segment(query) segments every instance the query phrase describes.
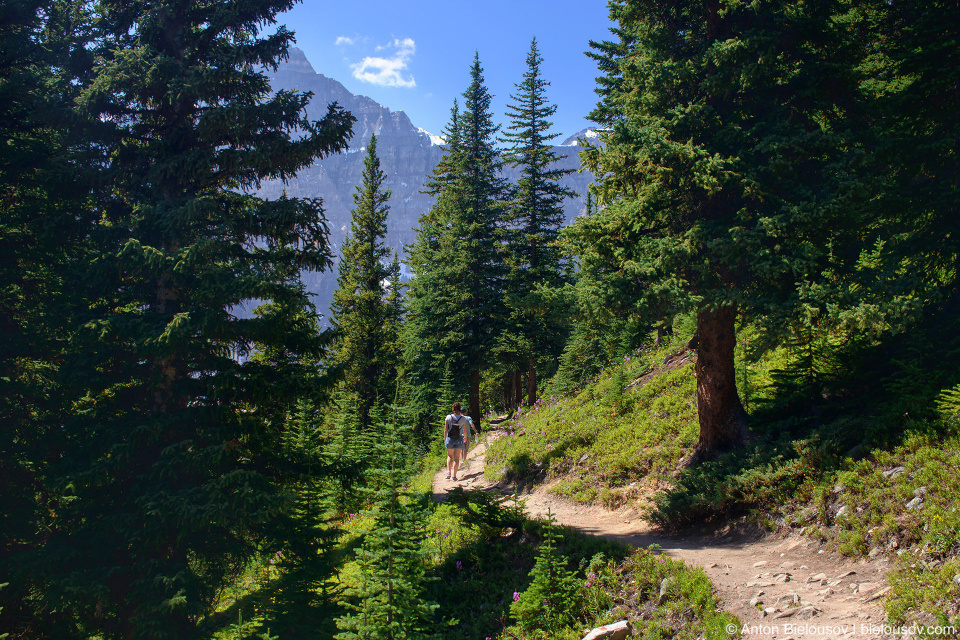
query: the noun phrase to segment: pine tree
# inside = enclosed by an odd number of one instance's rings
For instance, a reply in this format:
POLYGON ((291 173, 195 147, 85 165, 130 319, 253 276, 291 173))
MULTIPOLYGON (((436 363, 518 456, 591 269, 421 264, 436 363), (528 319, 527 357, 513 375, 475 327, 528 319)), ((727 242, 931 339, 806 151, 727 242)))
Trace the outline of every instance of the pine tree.
POLYGON ((938 311, 945 317, 955 317, 960 309, 960 232, 955 224, 960 215, 960 119, 957 115, 960 98, 960 56, 956 35, 960 29, 960 8, 953 1, 921 0, 898 3, 871 2, 858 5, 857 22, 862 28, 861 69, 867 77, 863 84, 874 106, 870 142, 875 152, 868 168, 877 180, 869 211, 871 239, 884 242, 879 255, 884 286, 879 288, 876 282, 865 283, 876 295, 864 303, 885 311, 883 321, 900 330, 920 317, 922 312, 938 311))
POLYGON ((577 613, 583 610, 584 600, 582 584, 575 571, 568 568, 566 556, 556 548, 560 537, 555 527, 555 518, 548 508, 546 520, 543 524, 543 540, 537 551, 534 568, 530 572, 531 582, 527 589, 510 605, 510 611, 523 631, 531 634, 538 631, 557 634, 575 621, 577 613))
POLYGON ((371 135, 364 166, 362 184, 356 188, 351 231, 343 243, 339 269, 338 288, 334 293, 331 309, 333 326, 337 329, 338 341, 335 362, 343 371, 343 385, 355 393, 358 400, 357 415, 361 431, 369 431, 371 422, 370 411, 376 402, 384 397, 386 386, 395 382, 397 362, 394 354, 396 325, 402 315, 399 291, 399 274, 395 265, 388 264, 389 252, 384 243, 391 192, 383 187, 386 177, 380 167, 376 137, 371 135))
POLYGON ((362 548, 356 552, 360 571, 360 583, 345 593, 356 601, 345 601, 344 606, 354 613, 349 613, 337 620, 337 625, 343 632, 334 636, 341 640, 424 640, 434 637, 432 615, 437 605, 423 599, 427 580, 422 545, 424 538, 422 522, 424 505, 403 487, 408 479, 408 451, 403 439, 403 431, 396 423, 396 410, 394 406, 392 421, 382 426, 382 436, 377 443, 379 467, 371 471, 376 480, 373 495, 376 512, 374 529, 365 536, 362 548))
MULTIPOLYGON (((462 181, 466 160, 461 137, 461 119, 459 105, 456 100, 452 109, 450 122, 444 133, 446 138, 445 153, 434 169, 424 192, 436 197, 435 203, 418 221, 414 242, 406 248, 406 263, 415 276, 408 286, 408 313, 402 331, 403 359, 408 378, 408 394, 415 409, 417 424, 427 437, 433 437, 438 417, 434 410, 437 405, 450 404, 452 400, 441 395, 439 381, 467 365, 461 349, 466 339, 462 314, 462 286, 459 279, 463 277, 464 264, 458 246, 458 239, 452 232, 454 221, 466 204, 462 181)), ((461 386, 452 390, 458 395, 468 390, 461 375, 454 383, 461 386)))
POLYGON ((318 201, 284 198, 268 203, 249 194, 263 179, 289 178, 317 157, 344 149, 353 118, 333 105, 323 120, 311 123, 303 115, 310 95, 271 91, 261 66, 273 66, 285 56, 292 34, 283 28, 263 39, 257 36, 290 2, 256 1, 239 6, 182 2, 108 2, 99 4, 99 34, 88 47, 98 60, 92 75, 78 83, 81 107, 95 126, 89 149, 100 154, 89 166, 98 172, 92 223, 84 230, 92 251, 81 263, 76 295, 85 297, 86 307, 71 320, 70 349, 64 356, 65 386, 75 398, 72 414, 57 426, 62 453, 46 469, 45 487, 63 498, 43 556, 57 560, 43 567, 52 604, 73 613, 86 634, 110 638, 197 638, 196 620, 205 614, 230 571, 253 555, 288 505, 276 481, 283 470, 271 464, 285 416, 303 371, 323 355, 315 312, 299 279, 300 270, 329 268, 330 251, 318 201), (273 302, 251 319, 236 311, 257 298, 273 302), (272 352, 270 359, 249 358, 255 343, 272 352))
POLYGON ((500 175, 501 163, 495 143, 498 126, 493 123, 490 94, 484 83, 482 68, 477 55, 471 68, 471 84, 464 93, 464 111, 455 104, 447 133, 447 150, 427 186, 427 192, 436 196, 435 205, 421 219, 414 244, 409 249, 408 263, 416 276, 410 287, 410 329, 406 339, 407 350, 426 349, 415 372, 421 385, 443 374, 436 369, 448 368, 454 376, 454 388, 469 392, 470 414, 480 415, 479 387, 482 369, 489 363, 501 322, 499 309, 505 272, 500 242, 502 225, 505 182, 500 175))
POLYGON ((526 59, 527 67, 523 82, 516 85, 518 93, 511 96, 513 103, 508 105, 508 116, 512 122, 504 136, 510 145, 504 154, 504 161, 520 171, 520 177, 512 188, 507 217, 506 249, 509 271, 506 278, 505 300, 509 312, 508 327, 501 335, 501 352, 516 353, 527 368, 527 401, 532 406, 536 401, 538 360, 554 361, 557 357, 566 337, 567 318, 563 311, 550 303, 553 298, 542 294, 538 288, 558 289, 568 280, 564 275, 557 238, 564 221, 563 200, 576 194, 560 184, 561 178, 574 170, 556 167, 559 158, 548 143, 558 135, 549 132, 557 106, 547 103, 546 90, 550 83, 543 79, 540 70, 542 60, 534 37, 526 59))
POLYGON ((697 374, 700 438, 695 461, 745 443, 748 419, 736 391, 734 372, 735 320, 739 312, 768 315, 776 323, 789 324, 805 306, 828 307, 830 287, 821 287, 825 273, 844 273, 845 249, 858 222, 854 217, 860 184, 850 178, 844 137, 855 102, 856 84, 848 35, 834 18, 844 9, 840 3, 722 6, 718 0, 703 3, 671 2, 611 3, 611 16, 618 24, 619 41, 593 45, 604 79, 600 87, 601 103, 591 117, 603 127, 602 144, 586 150, 582 160, 600 178, 594 186, 600 208, 596 215, 578 220, 568 237, 583 247, 580 268, 597 272, 601 305, 625 299, 627 309, 654 322, 683 309, 696 310, 698 347, 697 374))
POLYGON ((491 108, 492 97, 484 83, 483 70, 477 53, 470 71, 471 82, 464 94, 464 111, 461 118, 461 140, 465 160, 462 187, 465 207, 457 212, 459 216, 452 221, 453 236, 458 240, 457 253, 464 261, 464 276, 456 281, 462 288, 461 304, 457 305, 456 321, 461 322, 466 336, 461 348, 465 361, 464 372, 468 375, 470 415, 480 416, 480 379, 483 368, 490 362, 492 350, 502 324, 500 308, 505 270, 500 242, 504 211, 505 181, 500 174, 502 164, 495 140, 500 126, 494 124, 491 108))
POLYGON ((61 496, 46 484, 46 470, 59 458, 63 444, 61 427, 74 411, 74 399, 63 385, 65 353, 69 351, 70 322, 88 307, 75 286, 92 248, 86 233, 96 216, 89 201, 90 181, 87 132, 90 125, 75 109, 74 101, 91 62, 87 44, 90 7, 30 0, 4 3, 0 7, 0 185, 0 397, 0 570, 6 584, 0 591, 0 628, 12 635, 71 638, 79 635, 69 608, 48 606, 43 548, 55 526, 61 496))

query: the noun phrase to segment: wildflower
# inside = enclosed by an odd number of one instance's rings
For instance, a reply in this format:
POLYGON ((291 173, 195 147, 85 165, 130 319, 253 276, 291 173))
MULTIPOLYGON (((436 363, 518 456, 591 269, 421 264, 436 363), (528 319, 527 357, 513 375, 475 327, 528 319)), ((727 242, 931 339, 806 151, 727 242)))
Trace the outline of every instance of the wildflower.
POLYGON ((462 570, 462 563, 459 559, 457 562, 456 560, 456 567, 458 570, 462 570))
POLYGON ((513 595, 513 599, 515 602, 519 600, 520 595, 519 592, 515 591, 513 595))

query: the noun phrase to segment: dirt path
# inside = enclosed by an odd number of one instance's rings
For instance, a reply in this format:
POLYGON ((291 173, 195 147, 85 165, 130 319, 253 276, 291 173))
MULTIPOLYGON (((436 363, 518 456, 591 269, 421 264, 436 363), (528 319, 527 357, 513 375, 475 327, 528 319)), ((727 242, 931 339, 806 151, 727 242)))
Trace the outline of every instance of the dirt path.
MULTIPOLYGON (((835 640, 841 638, 882 638, 886 617, 880 605, 887 590, 886 574, 890 565, 885 561, 852 561, 836 553, 825 551, 815 541, 797 536, 747 535, 670 537, 646 524, 632 506, 613 512, 600 507, 577 505, 548 492, 549 487, 541 487, 523 496, 530 517, 545 517, 548 507, 559 523, 574 527, 586 533, 618 540, 640 547, 658 545, 664 553, 691 566, 703 568, 719 593, 725 609, 741 618, 743 638, 786 640, 835 640)), ((472 448, 457 482, 445 479, 445 468, 434 475, 434 493, 440 496, 459 485, 466 490, 488 490, 498 485, 483 478, 485 446, 482 442, 472 448)))

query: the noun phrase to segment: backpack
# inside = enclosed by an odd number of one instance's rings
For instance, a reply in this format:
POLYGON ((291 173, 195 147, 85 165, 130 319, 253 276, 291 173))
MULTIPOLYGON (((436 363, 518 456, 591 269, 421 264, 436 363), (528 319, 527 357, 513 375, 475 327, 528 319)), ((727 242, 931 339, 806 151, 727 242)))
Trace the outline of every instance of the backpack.
POLYGON ((463 432, 463 425, 467 424, 462 414, 458 419, 451 414, 447 417, 450 421, 450 427, 447 433, 448 438, 462 439, 464 435, 463 432), (456 435, 454 435, 454 428, 456 428, 456 435))

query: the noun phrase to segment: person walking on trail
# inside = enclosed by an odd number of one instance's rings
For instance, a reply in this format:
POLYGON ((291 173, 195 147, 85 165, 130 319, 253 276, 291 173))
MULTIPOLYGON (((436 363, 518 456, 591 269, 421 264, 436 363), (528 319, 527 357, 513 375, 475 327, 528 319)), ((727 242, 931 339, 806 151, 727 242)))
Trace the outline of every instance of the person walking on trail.
POLYGON ((461 459, 466 457, 469 435, 469 422, 462 412, 461 404, 457 402, 452 405, 452 413, 445 417, 444 432, 444 440, 447 453, 447 473, 446 478, 456 481, 461 459))
POLYGON ((467 414, 463 414, 469 424, 468 439, 469 442, 470 437, 474 437, 474 442, 478 442, 479 438, 480 431, 478 427, 476 427, 471 417, 467 414))

